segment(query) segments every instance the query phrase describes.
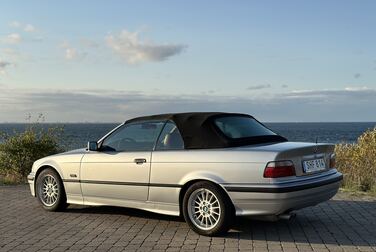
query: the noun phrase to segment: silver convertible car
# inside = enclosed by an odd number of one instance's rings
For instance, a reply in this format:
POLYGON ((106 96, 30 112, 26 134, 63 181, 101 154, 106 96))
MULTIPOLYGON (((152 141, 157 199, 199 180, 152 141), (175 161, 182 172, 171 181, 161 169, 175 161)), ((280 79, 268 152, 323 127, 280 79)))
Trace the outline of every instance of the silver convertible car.
POLYGON ((314 205, 332 198, 338 191, 343 175, 335 169, 334 145, 328 144, 290 142, 285 138, 275 133, 251 116, 244 114, 212 112, 208 113, 188 113, 166 114, 141 117, 129 120, 114 129, 98 141, 90 141, 87 148, 67 152, 47 157, 36 161, 28 178, 32 195, 37 197, 44 209, 51 211, 63 210, 68 204, 93 205, 106 205, 136 208, 158 213, 178 216, 182 215, 193 230, 202 235, 216 235, 227 231, 234 216, 270 217, 276 219, 289 217, 291 211, 314 205))

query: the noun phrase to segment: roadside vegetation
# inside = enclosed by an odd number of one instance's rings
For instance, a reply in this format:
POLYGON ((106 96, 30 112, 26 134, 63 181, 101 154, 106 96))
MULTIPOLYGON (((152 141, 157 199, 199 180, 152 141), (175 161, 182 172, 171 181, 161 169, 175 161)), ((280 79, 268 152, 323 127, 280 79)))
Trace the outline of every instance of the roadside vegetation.
POLYGON ((336 155, 336 168, 344 174, 343 188, 349 190, 367 192, 376 193, 376 128, 365 131, 359 138, 356 143, 350 144, 338 144, 335 149, 336 155))
POLYGON ((43 115, 39 115, 36 121, 31 123, 31 117, 28 118, 29 124, 23 132, 14 132, 10 135, 2 132, 0 132, 0 184, 8 184, 23 183, 27 182, 27 176, 30 172, 33 162, 40 158, 60 152, 62 149, 59 145, 59 140, 63 130, 62 128, 41 126, 41 124, 44 120, 43 115))

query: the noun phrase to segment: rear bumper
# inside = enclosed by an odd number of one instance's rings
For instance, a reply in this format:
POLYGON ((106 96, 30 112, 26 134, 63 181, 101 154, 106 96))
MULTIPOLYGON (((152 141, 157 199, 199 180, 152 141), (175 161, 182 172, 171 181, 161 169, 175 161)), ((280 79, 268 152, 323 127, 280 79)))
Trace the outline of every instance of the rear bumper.
POLYGON ((30 187, 30 189, 32 196, 35 196, 35 173, 31 172, 33 173, 30 173, 27 177, 28 182, 30 187))
POLYGON ((236 215, 276 215, 314 205, 328 200, 336 194, 340 186, 343 177, 341 173, 336 171, 334 171, 329 174, 312 178, 302 179, 294 181, 270 184, 252 184, 247 185, 241 184, 229 184, 223 185, 227 191, 236 209, 236 215))

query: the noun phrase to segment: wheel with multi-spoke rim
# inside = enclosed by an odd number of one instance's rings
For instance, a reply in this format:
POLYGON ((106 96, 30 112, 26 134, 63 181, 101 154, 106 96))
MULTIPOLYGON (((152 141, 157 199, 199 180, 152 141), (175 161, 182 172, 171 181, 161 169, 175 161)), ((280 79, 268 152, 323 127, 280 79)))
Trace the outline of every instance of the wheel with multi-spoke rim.
POLYGON ((194 231, 202 235, 207 235, 211 236, 220 234, 228 231, 231 218, 233 214, 232 208, 232 204, 226 195, 215 185, 209 182, 203 181, 194 184, 190 187, 188 189, 183 198, 183 214, 186 221, 194 231))
POLYGON ((51 211, 56 211, 64 209, 67 206, 66 201, 66 197, 64 189, 63 184, 57 172, 49 168, 42 171, 37 178, 36 183, 36 191, 37 197, 39 201, 42 205, 44 209, 51 211))

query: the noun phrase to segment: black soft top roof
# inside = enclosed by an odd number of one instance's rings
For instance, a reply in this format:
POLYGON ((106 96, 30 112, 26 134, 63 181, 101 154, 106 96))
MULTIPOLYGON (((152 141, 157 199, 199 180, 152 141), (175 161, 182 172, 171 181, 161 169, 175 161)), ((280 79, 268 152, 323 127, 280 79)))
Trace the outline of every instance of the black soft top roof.
POLYGON ((128 120, 126 123, 140 122, 144 121, 155 120, 167 121, 169 120, 174 122, 179 130, 184 142, 185 149, 197 149, 220 148, 233 147, 249 145, 270 142, 283 142, 288 140, 280 135, 273 135, 252 137, 235 139, 228 137, 220 131, 213 121, 218 117, 235 116, 241 116, 253 118, 252 116, 246 114, 217 112, 190 112, 188 113, 178 113, 162 114, 140 117, 128 120))

